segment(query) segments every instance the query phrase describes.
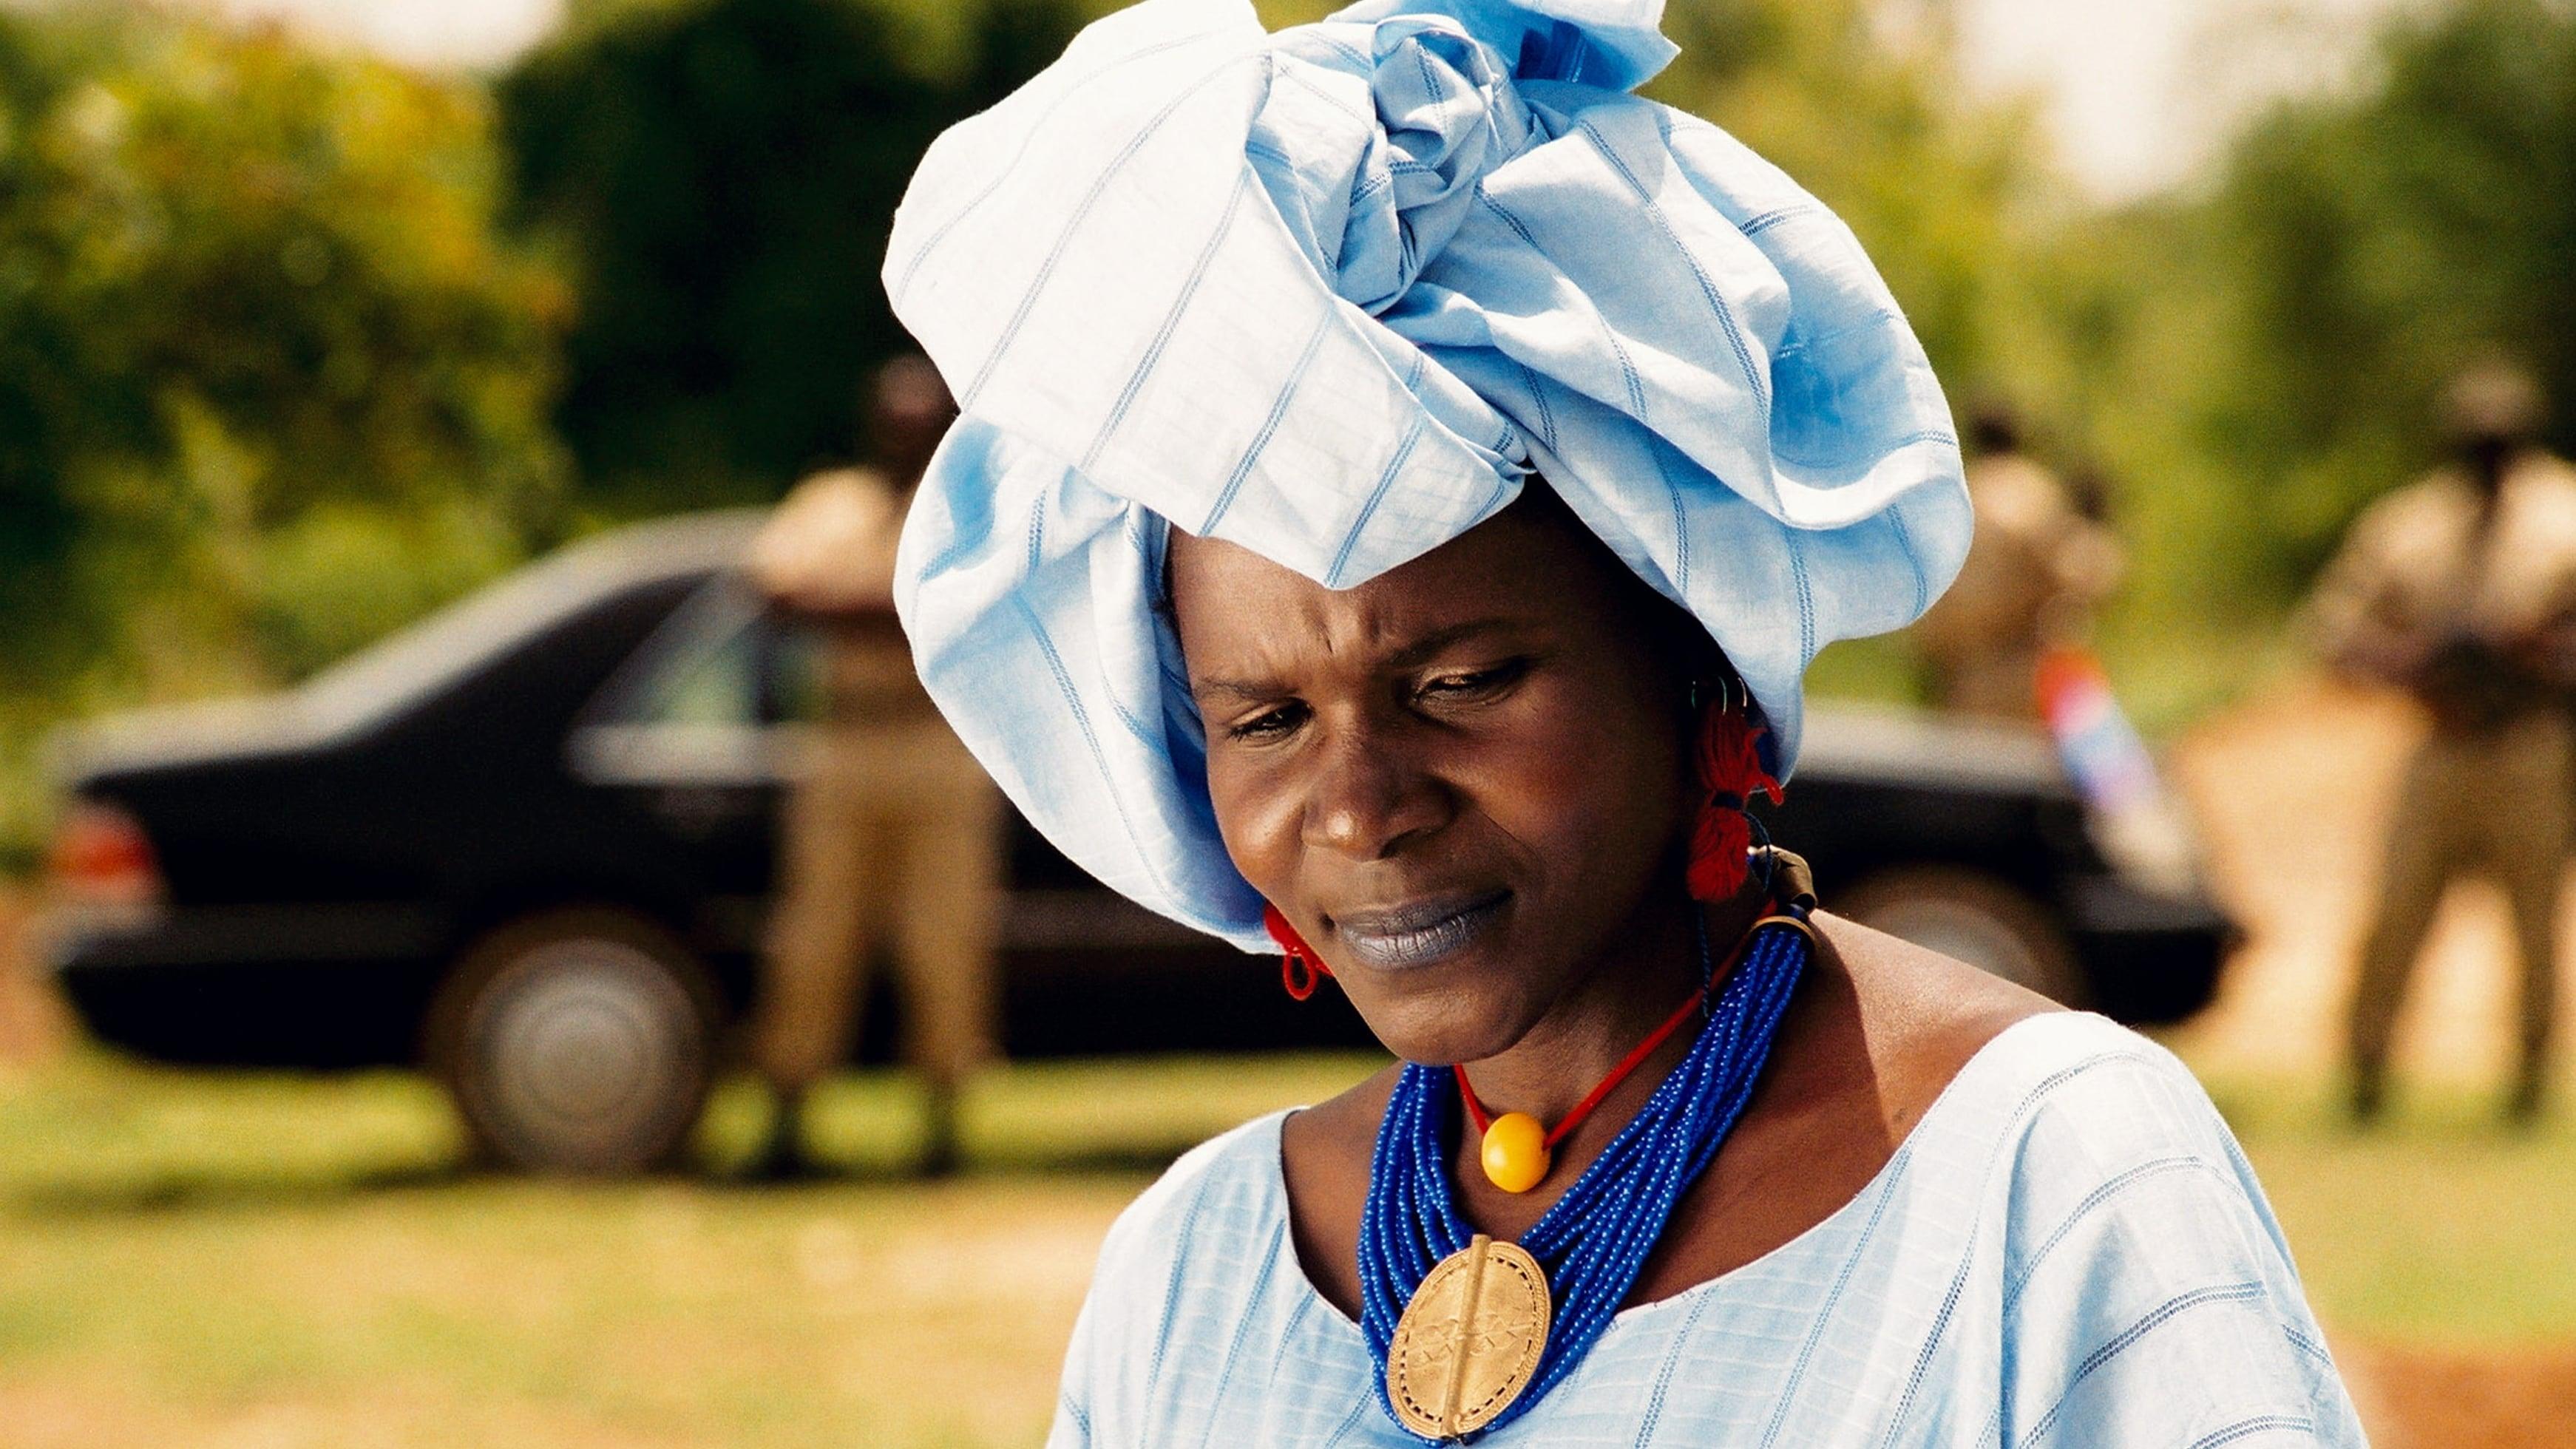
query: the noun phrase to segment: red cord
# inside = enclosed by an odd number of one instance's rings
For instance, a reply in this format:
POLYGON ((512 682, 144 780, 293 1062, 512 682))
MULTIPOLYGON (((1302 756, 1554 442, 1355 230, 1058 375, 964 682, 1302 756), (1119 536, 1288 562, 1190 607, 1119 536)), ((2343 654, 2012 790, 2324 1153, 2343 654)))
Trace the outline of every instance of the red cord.
MULTIPOLYGON (((1543 1138, 1543 1145, 1550 1151, 1594 1111, 1611 1093, 1705 1004, 1706 990, 1695 990, 1685 1002, 1621 1061, 1543 1138)), ((1472 1089, 1462 1064, 1452 1066, 1469 1117, 1480 1134, 1490 1128, 1492 1117, 1472 1089)), ((1741 942, 1728 958, 1729 972, 1745 947, 1741 942)), ((1726 970, 1712 977, 1712 984, 1724 978, 1726 970)), ((1748 932, 1744 942, 1749 943, 1752 934, 1748 932)))

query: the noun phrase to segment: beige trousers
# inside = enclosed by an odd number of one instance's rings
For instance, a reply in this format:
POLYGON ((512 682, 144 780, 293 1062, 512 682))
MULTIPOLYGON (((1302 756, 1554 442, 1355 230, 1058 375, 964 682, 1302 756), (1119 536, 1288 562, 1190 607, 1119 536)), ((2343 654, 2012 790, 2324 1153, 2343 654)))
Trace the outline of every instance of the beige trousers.
POLYGON ((2356 1069, 2373 1078, 2384 1070, 2397 1017, 2435 913, 2451 882, 2479 874, 2497 882, 2507 894, 2523 972, 2519 1043, 2521 1082, 2534 1085, 2545 1079, 2556 997, 2556 912, 2571 830, 2571 729, 2565 715, 2542 710, 2491 733, 2465 739, 2438 736, 2421 745, 2407 767, 2394 820, 2375 921, 2365 941, 2349 1022, 2349 1046, 2356 1069))
POLYGON ((943 722, 934 716, 902 724, 826 726, 808 773, 791 792, 784 814, 779 895, 771 922, 750 1040, 754 1067, 780 1091, 802 1091, 842 1063, 848 1055, 875 950, 890 937, 908 1028, 906 1059, 936 1085, 953 1087, 994 1055, 995 951, 1002 902, 999 792, 943 722))

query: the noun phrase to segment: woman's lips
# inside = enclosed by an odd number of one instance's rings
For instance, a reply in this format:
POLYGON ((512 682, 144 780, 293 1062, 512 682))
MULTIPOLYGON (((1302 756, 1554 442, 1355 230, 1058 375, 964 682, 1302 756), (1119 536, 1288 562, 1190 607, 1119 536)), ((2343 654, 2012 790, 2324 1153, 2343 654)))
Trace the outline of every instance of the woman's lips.
POLYGON ((1329 919, 1336 937, 1365 965, 1386 970, 1429 965, 1464 949, 1494 924, 1511 898, 1508 889, 1472 895, 1452 895, 1380 909, 1330 915, 1329 919))

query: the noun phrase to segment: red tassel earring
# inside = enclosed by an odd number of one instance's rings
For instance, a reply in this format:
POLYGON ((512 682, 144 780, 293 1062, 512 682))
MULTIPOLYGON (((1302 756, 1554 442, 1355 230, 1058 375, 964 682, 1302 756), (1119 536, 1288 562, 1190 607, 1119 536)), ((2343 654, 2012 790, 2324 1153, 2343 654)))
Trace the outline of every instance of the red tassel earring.
POLYGON ((1313 996, 1321 978, 1332 975, 1321 958, 1274 905, 1265 903, 1264 925, 1283 953, 1282 975, 1284 990, 1294 1000, 1302 1002, 1313 996))
POLYGON ((1695 760, 1698 782, 1708 794, 1696 817, 1686 879, 1691 897, 1705 902, 1729 899, 1741 889, 1749 873, 1751 822, 1746 812, 1754 793, 1766 794, 1776 805, 1783 797, 1781 785, 1763 767, 1758 742, 1763 729, 1753 723, 1749 699, 1737 704, 1739 686, 1728 686, 1705 707, 1695 760))

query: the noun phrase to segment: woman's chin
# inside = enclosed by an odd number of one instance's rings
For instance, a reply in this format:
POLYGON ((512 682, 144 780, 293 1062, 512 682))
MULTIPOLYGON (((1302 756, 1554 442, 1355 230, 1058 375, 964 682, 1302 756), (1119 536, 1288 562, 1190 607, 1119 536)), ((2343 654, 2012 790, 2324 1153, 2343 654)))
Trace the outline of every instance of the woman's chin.
POLYGON ((1453 991, 1445 992, 1413 992, 1367 1001, 1352 997, 1364 1020, 1382 1045, 1401 1060, 1430 1065, 1473 1063, 1499 1054, 1518 1042, 1531 1027, 1527 1003, 1492 992, 1453 991))

